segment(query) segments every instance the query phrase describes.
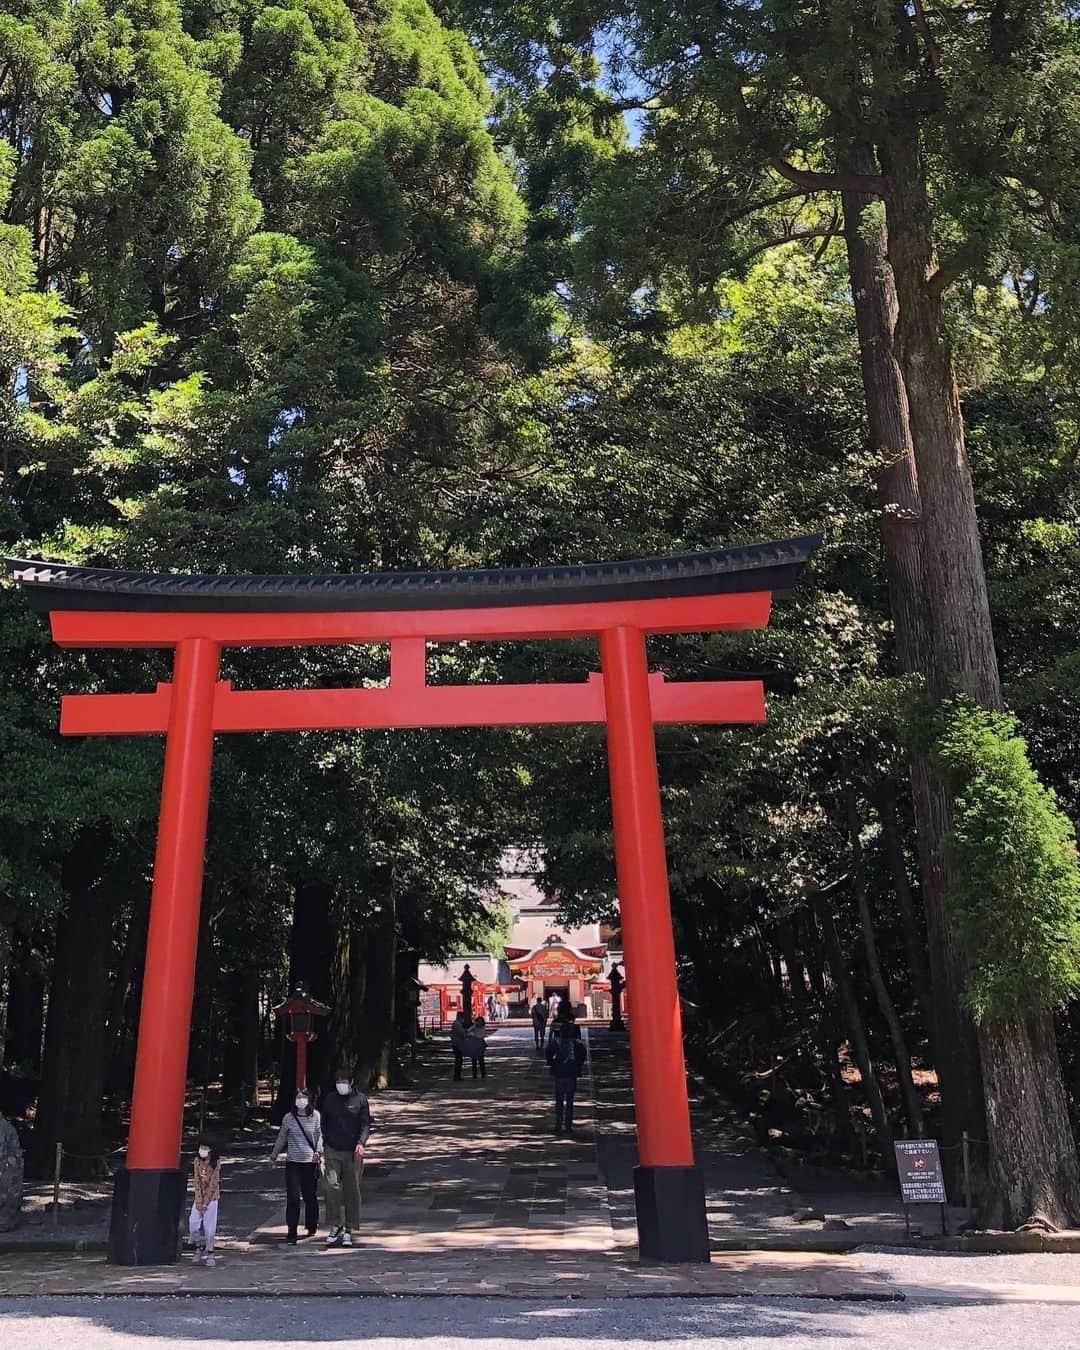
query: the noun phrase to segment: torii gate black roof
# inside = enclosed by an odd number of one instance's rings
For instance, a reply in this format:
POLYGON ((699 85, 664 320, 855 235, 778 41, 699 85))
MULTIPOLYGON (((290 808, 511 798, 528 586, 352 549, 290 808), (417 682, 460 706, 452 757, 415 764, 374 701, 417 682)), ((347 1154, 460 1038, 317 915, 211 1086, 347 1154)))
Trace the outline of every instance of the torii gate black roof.
POLYGON ((159 573, 80 567, 43 561, 6 559, 12 578, 23 587, 31 607, 41 612, 69 610, 224 612, 297 612, 460 609, 660 598, 791 589, 822 537, 810 536, 668 556, 612 562, 511 569, 460 569, 443 571, 262 575, 159 573))

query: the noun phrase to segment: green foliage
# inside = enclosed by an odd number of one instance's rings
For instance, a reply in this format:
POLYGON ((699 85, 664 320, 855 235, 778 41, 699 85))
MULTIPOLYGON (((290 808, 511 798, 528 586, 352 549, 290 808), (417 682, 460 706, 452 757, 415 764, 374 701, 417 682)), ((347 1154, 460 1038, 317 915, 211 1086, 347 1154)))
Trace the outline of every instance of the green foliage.
MULTIPOLYGON (((475 557, 474 490, 488 470, 487 438, 518 343, 543 345, 549 309, 516 273, 526 214, 488 128, 489 94, 471 46, 422 0, 398 0, 365 12, 335 0, 242 0, 237 4, 81 0, 60 8, 46 0, 0 18, 0 185, 8 209, 0 233, 0 525, 5 551, 98 564, 217 571, 351 570, 475 557)), ((482 898, 510 829, 505 806, 516 769, 444 742, 330 738, 251 738, 221 744, 216 757, 207 887, 255 914, 279 937, 282 908, 295 882, 333 876, 359 916, 372 911, 393 869, 404 936, 416 948, 442 953, 488 917, 482 898)), ((108 821, 112 848, 130 872, 146 873, 157 806, 160 747, 151 741, 62 742, 54 733, 60 691, 149 687, 168 670, 156 656, 60 653, 6 585, 0 595, 0 872, 6 907, 28 931, 49 915, 65 853, 80 830, 108 821)), ((254 685, 313 685, 381 678, 385 652, 235 654, 237 674, 254 685)))
POLYGON ((953 793, 953 821, 947 843, 953 879, 949 894, 950 912, 971 970, 965 998, 977 1023, 1018 1017, 1062 1003, 1080 991, 1080 875, 1075 832, 1052 791, 1039 782, 1013 718, 984 711, 960 696, 946 703, 938 713, 932 760, 953 793))

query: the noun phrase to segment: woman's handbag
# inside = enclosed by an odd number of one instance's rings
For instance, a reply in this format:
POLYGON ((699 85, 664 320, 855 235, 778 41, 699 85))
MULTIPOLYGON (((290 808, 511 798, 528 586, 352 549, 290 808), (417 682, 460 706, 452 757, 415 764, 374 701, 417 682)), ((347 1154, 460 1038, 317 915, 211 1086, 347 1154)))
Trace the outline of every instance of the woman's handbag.
POLYGON ((313 1153, 313 1160, 320 1175, 325 1175, 325 1165, 322 1153, 315 1146, 313 1139, 307 1132, 299 1116, 295 1112, 292 1113, 297 1125, 313 1153))

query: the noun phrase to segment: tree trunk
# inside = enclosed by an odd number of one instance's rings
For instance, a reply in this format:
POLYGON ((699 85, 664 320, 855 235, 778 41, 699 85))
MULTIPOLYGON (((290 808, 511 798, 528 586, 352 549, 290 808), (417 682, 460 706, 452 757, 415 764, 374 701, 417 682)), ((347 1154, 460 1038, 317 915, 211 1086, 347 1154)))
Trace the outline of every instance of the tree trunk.
MULTIPOLYGON (((896 290, 888 259, 886 232, 879 202, 866 194, 843 192, 844 230, 860 354, 860 361, 872 451, 881 458, 877 479, 882 545, 898 664, 903 671, 927 675, 934 654, 926 607, 926 567, 923 552, 920 496, 903 375, 894 352, 894 333, 897 315, 896 290)), ((878 172, 872 147, 855 143, 841 152, 842 167, 864 175, 878 172)))
MULTIPOLYGON (((912 420, 903 371, 897 357, 898 298, 889 237, 874 199, 861 194, 844 192, 845 233, 871 442, 885 456, 878 478, 882 547, 898 660, 901 670, 921 677, 932 690, 941 687, 941 667, 930 615, 931 588, 925 551, 927 529, 912 438, 912 420)), ((961 1003, 967 972, 948 925, 943 850, 950 819, 947 795, 923 752, 915 750, 909 760, 933 999, 928 1020, 942 1100, 942 1132, 947 1169, 957 1161, 963 1129, 980 1138, 986 1129, 975 1030, 961 1003)), ((844 164, 852 171, 870 173, 878 171, 872 149, 857 143, 844 151, 844 164)))
MULTIPOLYGON (((924 524, 923 538, 934 651, 931 691, 943 696, 956 683, 986 709, 1001 709, 1002 698, 970 472, 966 458, 959 396, 944 324, 924 169, 915 128, 899 127, 888 143, 885 159, 889 256, 897 286, 896 344, 907 391, 924 524)), ((1061 1155, 1054 1143, 1069 1134, 1064 1092, 1051 1019, 1048 1014, 1015 1022, 987 1024, 978 1035, 990 1153, 989 1186, 978 1207, 989 1214, 1033 1213, 1042 1207, 1080 1219, 1080 1169, 1074 1148, 1061 1155), (1053 1115, 1036 1130, 1016 1130, 1011 1124, 1035 1103, 1053 1115), (1056 1195, 1047 1194, 1047 1185, 1058 1187, 1056 1195)), ((937 936, 927 914, 932 956, 937 936)))
POLYGON ((366 936, 364 998, 358 1021, 354 1021, 353 1036, 357 1052, 356 1081, 377 1088, 387 1087, 401 1075, 396 1060, 395 1034, 397 918, 397 882, 392 868, 382 901, 375 915, 365 926, 366 936))
POLYGON ((926 946, 925 933, 909 880, 902 836, 895 784, 889 779, 876 786, 873 797, 881 825, 885 855, 896 898, 911 981, 925 1030, 933 1046, 934 1012, 925 956, 926 946))
POLYGON ((249 968, 244 973, 241 988, 240 1027, 240 1043, 242 1072, 243 1104, 249 1108, 257 1108, 259 1104, 259 1079, 260 1019, 259 1000, 262 984, 260 973, 257 969, 249 968))
POLYGON ((3 1062, 29 1077, 37 1076, 41 1067, 42 1038, 45 1015, 45 997, 46 981, 40 958, 31 936, 16 931, 11 946, 8 985, 3 1062))
POLYGON ((825 1076, 829 1086, 830 1100, 834 1122, 834 1143, 841 1152, 853 1156, 857 1148, 857 1142, 851 1116, 851 1101, 843 1075, 839 1052, 841 1037, 838 1029, 835 1009, 827 1003, 817 1019, 817 1036, 825 1076))
POLYGON ((106 1050, 105 1022, 112 962, 111 943, 115 898, 112 888, 100 884, 110 836, 106 826, 80 830, 61 867, 61 883, 65 901, 58 925, 43 1056, 42 1081, 29 1160, 33 1176, 51 1176, 56 1142, 65 1144, 64 1175, 71 1178, 90 1178, 105 1174, 102 1113, 106 1050))
POLYGON ((694 900, 679 887, 673 887, 671 891, 672 907, 682 941, 677 948, 688 955, 694 974, 694 989, 696 997, 707 1014, 716 1010, 716 997, 715 982, 711 977, 712 963, 709 958, 709 948, 703 939, 694 909, 694 900))
POLYGON ((6 1232, 16 1227, 19 1220, 23 1193, 24 1171, 24 1160, 18 1135, 13 1125, 0 1114, 0 1232, 6 1232))
POLYGON ((909 1125, 915 1136, 922 1137, 926 1132, 920 1097, 913 1081, 910 1056, 901 1024, 881 968, 868 892, 865 862, 860 839, 861 822, 853 793, 848 793, 846 802, 853 871, 852 878, 870 981, 879 1008, 886 1023, 893 1049, 901 1095, 909 1125))
POLYGON ((227 1028, 222 1067, 222 1095, 224 1102, 245 1108, 258 1107, 258 1066, 260 1039, 259 998, 261 983, 259 970, 247 965, 231 972, 224 984, 224 993, 227 1005, 225 1015, 227 1028))
POLYGON ((205 888, 200 909, 196 959, 196 969, 191 1024, 189 1033, 188 1078, 206 1090, 218 1067, 215 1063, 215 1019, 219 1012, 215 998, 219 972, 219 953, 215 950, 214 933, 214 915, 219 903, 221 878, 219 872, 205 888))
POLYGON ((1076 1147, 1069 1124, 1068 1109, 1059 1064, 1052 1012, 1045 1011, 1021 1021, 993 1023, 979 1029, 979 1041, 983 1059, 990 1133, 990 1169, 988 1193, 979 1209, 980 1221, 989 1228, 1014 1228, 1028 1220, 1042 1217, 1058 1227, 1073 1227, 1080 1212, 1080 1187, 1077 1183, 1076 1147), (1053 1065, 1055 1072, 1033 1075, 1031 1061, 1033 1050, 1039 1066, 1053 1065))
MULTIPOLYGON (((123 1090, 123 1052, 128 1013, 137 971, 144 961, 149 909, 149 891, 143 888, 134 896, 128 920, 116 977, 113 984, 107 1023, 108 1052, 108 1072, 107 1081, 110 1091, 123 1090)), ((126 1084, 128 1092, 132 1085, 126 1084)))
POLYGON ((873 1064, 861 1014, 832 914, 827 902, 820 905, 819 910, 828 958, 855 1059, 861 1074, 864 1092, 869 1106, 880 1148, 887 1168, 891 1165, 893 1157, 893 1137, 883 1097, 873 1064))
POLYGON ((889 258, 895 280, 898 305, 894 339, 907 393, 923 521, 923 552, 926 568, 926 594, 934 658, 928 667, 932 691, 945 696, 955 680, 984 708, 1000 709, 1002 699, 971 476, 966 456, 959 394, 944 326, 942 299, 930 282, 937 270, 923 166, 914 132, 909 138, 892 140, 889 147, 887 209, 889 258))
POLYGON ((329 1003, 331 1008, 328 1031, 329 1040, 337 1063, 352 1063, 356 1057, 353 1033, 353 1009, 362 1007, 365 995, 364 936, 352 928, 350 897, 342 890, 338 890, 331 905, 333 942, 329 1003))
POLYGON ((804 1012, 807 1004, 807 989, 804 959, 799 951, 792 918, 788 916, 776 920, 773 926, 773 932, 786 968, 791 995, 797 1014, 801 1016, 804 1012))
POLYGON ((331 995, 330 978, 333 950, 332 915, 332 890, 325 882, 306 882, 295 888, 289 948, 289 993, 299 985, 311 996, 321 1001, 327 1001, 331 995))

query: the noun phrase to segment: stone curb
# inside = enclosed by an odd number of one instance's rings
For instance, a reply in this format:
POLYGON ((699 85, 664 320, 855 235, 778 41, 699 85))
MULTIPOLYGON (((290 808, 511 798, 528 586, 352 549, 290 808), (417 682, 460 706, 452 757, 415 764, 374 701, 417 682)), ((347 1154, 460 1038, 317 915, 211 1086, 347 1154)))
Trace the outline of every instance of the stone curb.
POLYGON ((103 1252, 107 1250, 107 1240, 98 1238, 56 1239, 40 1238, 30 1239, 23 1241, 6 1241, 0 1238, 0 1255, 15 1255, 23 1253, 68 1253, 103 1252))
MULTIPOLYGON (((884 1244, 907 1252, 930 1251, 963 1252, 990 1254, 1028 1254, 1033 1253, 1074 1254, 1080 1252, 1080 1234, 1053 1234, 1037 1232, 1018 1233, 973 1233, 946 1237, 914 1238, 907 1242, 884 1244)), ((819 1237, 806 1240, 778 1236, 755 1239, 713 1239, 709 1248, 716 1253, 755 1252, 772 1252, 840 1255, 883 1245, 858 1236, 819 1237)), ((43 1239, 15 1242, 0 1241, 0 1255, 101 1253, 108 1249, 105 1239, 43 1239)), ((255 1245, 272 1245, 255 1239, 255 1245)))
POLYGON ((935 1236, 884 1241, 870 1239, 864 1236, 838 1237, 819 1236, 803 1240, 781 1236, 752 1239, 713 1239, 709 1248, 714 1252, 771 1252, 842 1254, 865 1249, 879 1249, 883 1247, 907 1253, 927 1251, 962 1252, 989 1254, 1019 1254, 1042 1253, 1071 1254, 1080 1252, 1080 1233, 1063 1233, 1019 1232, 1007 1233, 978 1232, 949 1236, 935 1236))
POLYGON ((923 1249, 1000 1254, 1045 1253, 1063 1254, 1080 1252, 1080 1232, 1050 1233, 1031 1231, 1027 1232, 973 1232, 954 1236, 913 1240, 910 1246, 916 1249, 923 1249))
POLYGON ((271 1299, 308 1300, 354 1298, 419 1299, 456 1299, 497 1300, 509 1302, 578 1302, 585 1299, 624 1300, 811 1300, 816 1302, 899 1303, 908 1301, 901 1291, 855 1291, 832 1293, 798 1290, 782 1293, 774 1292, 694 1289, 633 1291, 611 1289, 562 1293, 540 1292, 512 1292, 496 1290, 449 1290, 421 1289, 413 1291, 369 1289, 309 1290, 273 1290, 238 1287, 234 1288, 150 1290, 146 1289, 118 1290, 47 1291, 33 1295, 0 1293, 0 1307, 6 1298, 93 1299, 271 1299))

